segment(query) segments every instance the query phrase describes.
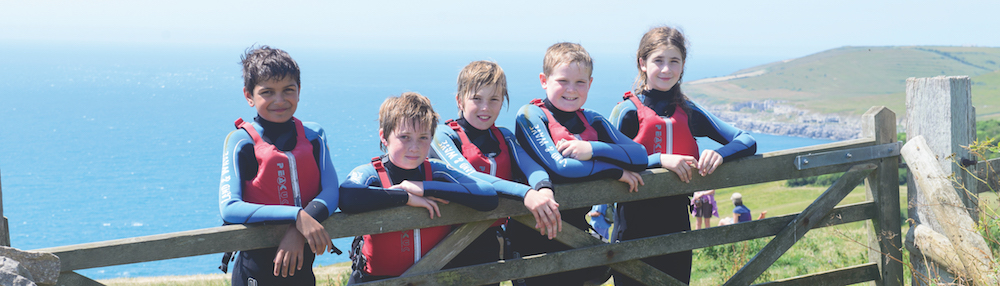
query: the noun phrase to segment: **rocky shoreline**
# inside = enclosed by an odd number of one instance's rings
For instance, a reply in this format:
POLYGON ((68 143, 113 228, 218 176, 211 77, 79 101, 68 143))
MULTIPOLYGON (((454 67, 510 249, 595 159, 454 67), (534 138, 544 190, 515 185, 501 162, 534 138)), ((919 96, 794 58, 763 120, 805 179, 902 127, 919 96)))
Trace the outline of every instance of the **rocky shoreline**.
POLYGON ((762 100, 720 105, 705 105, 707 109, 724 121, 734 125, 735 127, 752 132, 765 134, 835 140, 839 141, 860 138, 861 132, 861 120, 860 116, 850 118, 838 115, 820 114, 791 106, 775 100, 762 100))

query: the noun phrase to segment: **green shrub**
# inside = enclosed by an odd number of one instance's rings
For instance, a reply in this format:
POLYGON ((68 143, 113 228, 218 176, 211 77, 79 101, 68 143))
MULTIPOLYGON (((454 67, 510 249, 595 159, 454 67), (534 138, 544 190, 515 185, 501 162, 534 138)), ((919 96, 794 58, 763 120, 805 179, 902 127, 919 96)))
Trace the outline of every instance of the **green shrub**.
MULTIPOLYGON (((839 179, 844 173, 835 173, 829 174, 800 178, 786 180, 786 186, 790 187, 811 186, 826 187, 830 186, 839 179)), ((906 169, 899 169, 898 184, 901 185, 906 185, 908 170, 906 169)))

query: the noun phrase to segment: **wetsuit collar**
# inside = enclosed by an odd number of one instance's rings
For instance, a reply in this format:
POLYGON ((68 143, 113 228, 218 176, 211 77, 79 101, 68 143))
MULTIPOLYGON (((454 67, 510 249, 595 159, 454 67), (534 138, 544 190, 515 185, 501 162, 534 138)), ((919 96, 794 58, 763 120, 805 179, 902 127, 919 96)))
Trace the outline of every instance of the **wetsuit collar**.
POLYGON ((425 181, 425 174, 422 169, 423 164, 413 169, 404 169, 393 164, 389 159, 387 155, 383 155, 381 159, 384 167, 389 177, 393 182, 389 185, 394 185, 404 180, 417 181, 425 181))
POLYGON ((461 126, 469 138, 477 138, 482 135, 488 132, 489 129, 485 130, 480 130, 471 125, 463 116, 455 121, 461 126))
POLYGON ((296 138, 297 136, 296 126, 292 119, 282 123, 277 123, 271 122, 258 115, 254 119, 263 129, 261 133, 261 138, 266 142, 275 145, 279 150, 288 151, 293 150, 297 142, 296 138))
POLYGON ((503 139, 493 137, 490 130, 480 130, 471 125, 463 118, 465 117, 454 120, 462 127, 470 141, 479 148, 481 152, 485 154, 494 153, 499 153, 501 152, 498 141, 503 139))
POLYGON ((645 96, 643 100, 643 104, 652 109, 658 114, 662 116, 671 116, 675 110, 674 103, 675 92, 671 89, 670 91, 661 91, 653 89, 652 90, 642 91, 645 96))
POLYGON ((574 134, 578 134, 583 133, 586 127, 576 114, 576 111, 572 112, 567 112, 560 110, 553 105, 546 97, 542 100, 544 105, 552 114, 555 119, 569 131, 574 134))

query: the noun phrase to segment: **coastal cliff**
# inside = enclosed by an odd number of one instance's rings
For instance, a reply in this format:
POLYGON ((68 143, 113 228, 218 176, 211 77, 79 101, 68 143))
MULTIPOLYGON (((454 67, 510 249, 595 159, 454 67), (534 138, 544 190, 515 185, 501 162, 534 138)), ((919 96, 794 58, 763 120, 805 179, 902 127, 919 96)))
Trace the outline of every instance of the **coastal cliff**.
POLYGON ((861 114, 873 106, 886 106, 897 114, 897 120, 903 120, 906 108, 905 103, 906 79, 913 77, 931 77, 941 75, 969 75, 972 80, 973 105, 980 120, 1000 118, 1000 105, 995 104, 1000 98, 1000 48, 988 47, 924 46, 856 47, 848 46, 829 50, 802 57, 769 63, 737 71, 727 76, 701 79, 685 83, 684 90, 686 94, 709 109, 723 120, 739 128, 757 133, 838 140, 859 138, 861 114))
POLYGON ((724 121, 734 125, 735 127, 755 133, 761 133, 774 135, 836 140, 846 140, 860 138, 861 124, 861 117, 853 118, 836 115, 821 114, 787 105, 775 100, 761 100, 719 105, 705 105, 710 111, 724 121))

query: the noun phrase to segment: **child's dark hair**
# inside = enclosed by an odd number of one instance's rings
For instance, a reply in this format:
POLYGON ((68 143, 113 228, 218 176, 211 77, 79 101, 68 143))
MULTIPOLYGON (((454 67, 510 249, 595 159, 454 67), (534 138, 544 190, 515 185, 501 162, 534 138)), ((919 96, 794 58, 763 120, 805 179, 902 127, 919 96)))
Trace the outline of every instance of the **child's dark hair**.
MULTIPOLYGON (((683 34, 680 30, 667 26, 659 26, 651 29, 643 35, 638 48, 636 62, 639 72, 633 86, 633 94, 640 94, 649 89, 647 81, 647 74, 641 68, 641 63, 645 61, 652 52, 661 47, 672 48, 676 48, 681 55, 682 61, 686 64, 687 46, 687 42, 683 34)), ((682 107, 685 111, 690 112, 689 107, 687 104, 688 99, 683 93, 680 88, 683 78, 683 71, 676 84, 671 88, 669 92, 674 95, 674 103, 682 107)))
POLYGON ((243 67, 244 88, 251 93, 258 83, 270 80, 279 80, 289 77, 295 81, 296 85, 301 86, 300 79, 300 72, 299 67, 287 52, 264 45, 257 47, 252 46, 246 50, 244 55, 241 56, 241 63, 243 67))

